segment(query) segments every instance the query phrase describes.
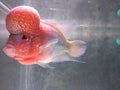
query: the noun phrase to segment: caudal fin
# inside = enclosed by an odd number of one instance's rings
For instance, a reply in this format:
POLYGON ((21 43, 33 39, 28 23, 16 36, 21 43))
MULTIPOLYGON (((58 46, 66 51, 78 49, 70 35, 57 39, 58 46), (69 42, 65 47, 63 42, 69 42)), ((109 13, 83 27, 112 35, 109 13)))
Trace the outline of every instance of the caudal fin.
POLYGON ((68 41, 69 45, 68 50, 69 55, 73 57, 78 57, 84 54, 86 50, 87 46, 86 47, 86 42, 79 40, 75 40, 73 41, 68 41))

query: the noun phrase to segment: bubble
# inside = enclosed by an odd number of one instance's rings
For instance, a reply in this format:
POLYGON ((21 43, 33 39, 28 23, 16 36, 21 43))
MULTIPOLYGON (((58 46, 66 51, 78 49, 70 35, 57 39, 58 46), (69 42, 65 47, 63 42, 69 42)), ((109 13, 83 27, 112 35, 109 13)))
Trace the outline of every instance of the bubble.
POLYGON ((117 38, 116 41, 117 44, 120 45, 120 38, 117 38))
POLYGON ((117 12, 117 15, 120 16, 120 8, 117 12))

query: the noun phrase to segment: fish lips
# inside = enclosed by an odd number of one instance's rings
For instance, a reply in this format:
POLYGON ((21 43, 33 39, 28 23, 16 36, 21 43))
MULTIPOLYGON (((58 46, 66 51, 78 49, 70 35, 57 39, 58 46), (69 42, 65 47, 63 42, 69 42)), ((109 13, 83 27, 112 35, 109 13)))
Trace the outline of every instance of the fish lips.
POLYGON ((19 57, 17 57, 17 53, 15 53, 15 49, 13 45, 9 44, 8 44, 3 48, 3 52, 8 56, 15 59, 16 60, 23 60, 23 58, 19 57))
POLYGON ((3 49, 3 52, 7 55, 11 57, 13 57, 15 55, 14 51, 14 47, 13 46, 9 44, 10 45, 6 45, 3 49))
POLYGON ((8 56, 14 59, 15 60, 20 61, 24 60, 28 58, 32 58, 34 56, 22 56, 16 52, 15 47, 13 45, 9 44, 8 44, 3 48, 3 52, 8 56))
POLYGON ((15 52, 14 47, 12 45, 8 45, 3 48, 3 52, 8 56, 14 59, 15 60, 20 61, 18 60, 23 60, 23 58, 17 56, 15 52))

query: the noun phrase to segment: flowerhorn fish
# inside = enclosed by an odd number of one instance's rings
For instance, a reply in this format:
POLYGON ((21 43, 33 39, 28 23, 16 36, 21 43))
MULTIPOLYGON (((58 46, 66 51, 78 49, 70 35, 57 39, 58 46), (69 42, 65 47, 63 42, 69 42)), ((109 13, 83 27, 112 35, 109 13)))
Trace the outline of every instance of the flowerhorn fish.
POLYGON ((70 41, 66 39, 60 27, 61 26, 56 23, 45 20, 41 20, 40 16, 37 10, 29 6, 18 6, 10 10, 6 17, 6 27, 9 33, 10 33, 9 38, 3 50, 5 54, 14 59, 20 63, 26 65, 38 64, 43 67, 48 67, 48 64, 52 62, 57 62, 72 61, 76 61, 78 60, 74 60, 70 59, 70 58, 74 58, 79 57, 85 53, 86 49, 86 44, 84 41, 78 40, 70 41), (61 58, 65 56, 66 54, 69 58, 61 58), (61 53, 62 51, 62 55, 61 53))

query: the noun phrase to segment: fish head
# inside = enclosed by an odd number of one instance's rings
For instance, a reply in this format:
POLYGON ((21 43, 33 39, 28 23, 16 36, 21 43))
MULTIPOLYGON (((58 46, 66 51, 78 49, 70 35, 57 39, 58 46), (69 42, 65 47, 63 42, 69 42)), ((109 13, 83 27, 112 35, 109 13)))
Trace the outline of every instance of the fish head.
POLYGON ((35 58, 38 57, 39 53, 39 45, 38 41, 39 41, 37 37, 33 35, 26 33, 20 33, 18 34, 10 34, 8 41, 3 50, 8 56, 15 59, 16 60, 26 60, 31 58, 34 59, 34 56, 35 58))
POLYGON ((46 24, 45 22, 43 26, 40 22, 40 17, 38 13, 34 8, 27 6, 20 6, 13 8, 8 14, 6 18, 6 27, 8 31, 10 34, 8 41, 3 50, 9 57, 13 58, 19 62, 19 63, 27 65, 35 64, 37 62, 41 60, 45 63, 50 61, 47 61, 51 56, 53 50, 52 47, 54 45, 57 43, 57 40, 53 38, 57 37, 56 36, 56 34, 53 34, 53 33, 49 27, 48 26, 50 25, 44 25, 46 24))
POLYGON ((38 59, 34 59, 38 56, 39 49, 38 51, 39 47, 38 48, 39 44, 38 41, 39 36, 38 38, 36 34, 38 32, 40 24, 40 16, 38 12, 34 8, 27 6, 18 6, 10 10, 6 17, 6 27, 8 31, 10 34, 8 41, 3 50, 8 56, 14 58, 16 60, 36 60, 38 59))
POLYGON ((52 57, 53 47, 57 42, 59 40, 53 39, 54 40, 49 40, 44 38, 40 38, 42 37, 38 35, 40 34, 29 34, 25 32, 23 33, 24 32, 17 34, 10 34, 8 41, 3 49, 4 53, 8 56, 14 59, 15 60, 16 60, 20 63, 26 65, 36 64, 37 62, 46 63, 50 62, 50 58, 52 57))

